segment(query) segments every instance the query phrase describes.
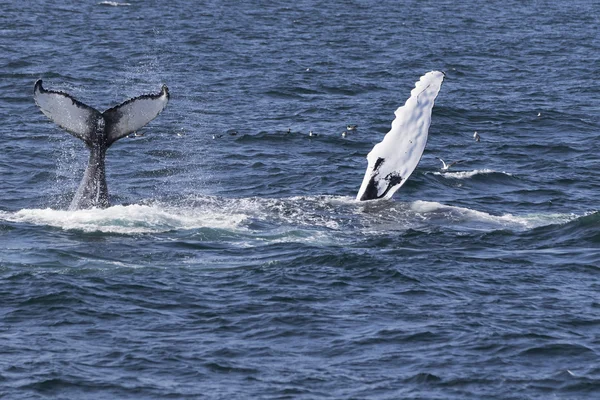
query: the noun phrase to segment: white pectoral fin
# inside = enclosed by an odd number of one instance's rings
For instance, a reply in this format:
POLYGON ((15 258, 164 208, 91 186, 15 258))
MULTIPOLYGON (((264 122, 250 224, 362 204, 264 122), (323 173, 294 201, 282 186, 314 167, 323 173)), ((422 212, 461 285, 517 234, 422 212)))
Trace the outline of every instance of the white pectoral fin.
POLYGON ((369 163, 361 186, 357 195, 357 200, 389 199, 406 181, 417 166, 424 151, 428 136, 428 132, 431 121, 431 114, 435 99, 439 92, 444 76, 443 72, 433 71, 422 76, 411 92, 411 96, 402 107, 398 108, 395 113, 396 117, 392 123, 391 129, 380 143, 376 144, 367 157, 369 163))
POLYGON ((35 84, 34 89, 34 100, 44 114, 59 126, 75 136, 85 141, 89 140, 90 135, 96 127, 96 124, 101 115, 97 110, 82 103, 67 93, 43 89, 42 80, 38 80, 35 84))
POLYGON ((109 144, 134 132, 141 128, 157 117, 166 106, 169 99, 169 92, 167 86, 163 85, 161 92, 157 94, 144 95, 128 100, 117 106, 107 110, 102 114, 106 122, 106 131, 109 144))

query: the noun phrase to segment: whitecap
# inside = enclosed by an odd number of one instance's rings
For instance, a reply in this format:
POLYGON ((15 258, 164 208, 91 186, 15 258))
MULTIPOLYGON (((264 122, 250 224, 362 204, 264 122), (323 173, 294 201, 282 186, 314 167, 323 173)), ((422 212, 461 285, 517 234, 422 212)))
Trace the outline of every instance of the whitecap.
POLYGON ((447 172, 443 172, 437 171, 432 174, 437 175, 447 178, 460 179, 465 179, 470 178, 477 175, 498 174, 502 174, 508 176, 513 176, 512 174, 507 172, 501 171, 497 171, 489 169, 484 169, 480 170, 465 171, 447 172))
POLYGON ((101 1, 103 2, 99 2, 98 5, 103 5, 116 7, 121 6, 129 6, 132 4, 130 3, 121 3, 113 1, 101 1))

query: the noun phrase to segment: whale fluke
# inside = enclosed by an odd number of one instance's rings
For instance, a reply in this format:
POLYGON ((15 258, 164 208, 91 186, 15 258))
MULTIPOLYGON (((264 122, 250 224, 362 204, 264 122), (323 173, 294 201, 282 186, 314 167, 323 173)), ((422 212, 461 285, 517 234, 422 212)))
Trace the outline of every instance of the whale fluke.
POLYGON ((102 123, 102 116, 100 112, 95 109, 84 104, 68 94, 63 92, 43 89, 42 80, 37 80, 34 86, 34 100, 42 112, 49 118, 59 126, 76 137, 87 143, 92 137, 98 125, 102 123))
POLYGON ((360 200, 389 199, 403 185, 419 163, 427 142, 432 110, 444 78, 443 72, 431 71, 422 76, 411 92, 411 96, 404 105, 398 108, 395 112, 396 117, 392 123, 391 128, 380 143, 376 144, 367 156, 368 166, 356 199, 360 200))
POLYGON ((105 176, 105 157, 107 149, 116 141, 141 128, 159 115, 166 106, 169 99, 169 92, 167 86, 163 85, 160 94, 147 94, 130 99, 115 107, 109 109, 102 113, 91 107, 86 105, 68 94, 60 91, 46 90, 42 85, 42 80, 38 80, 34 86, 34 100, 44 114, 59 126, 76 137, 84 141, 90 151, 89 161, 83 178, 69 208, 71 210, 96 207, 104 208, 109 206, 108 193, 105 176))
POLYGON ((104 111, 102 114, 106 122, 106 132, 109 145, 141 128, 158 116, 161 111, 165 108, 169 99, 169 94, 167 86, 163 85, 159 94, 147 94, 130 99, 119 105, 104 111))

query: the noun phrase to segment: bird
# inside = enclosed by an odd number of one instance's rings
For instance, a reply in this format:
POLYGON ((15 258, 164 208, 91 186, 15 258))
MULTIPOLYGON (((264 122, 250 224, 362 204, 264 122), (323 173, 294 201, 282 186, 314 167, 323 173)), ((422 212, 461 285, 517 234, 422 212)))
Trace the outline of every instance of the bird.
POLYGON ((288 128, 287 132, 285 133, 287 134, 291 134, 291 128, 288 128))
POLYGON ((480 142, 480 136, 477 131, 475 131, 473 137, 474 138, 476 142, 480 142))
POLYGON ((309 137, 314 137, 318 136, 317 134, 312 132, 313 131, 309 131, 309 137))
POLYGON ((358 127, 358 125, 347 125, 347 130, 350 131, 356 130, 358 127))
POLYGON ((220 138, 224 135, 220 134, 213 134, 212 137, 212 139, 215 139, 220 138))
POLYGON ((541 117, 542 113, 541 115, 541 112, 538 112, 537 116, 540 117, 541 117))
POLYGON ((345 131, 343 131, 341 135, 341 136, 345 138, 346 136, 347 138, 347 132, 345 131))
POLYGON ((442 166, 441 171, 446 172, 452 166, 459 163, 464 162, 464 160, 460 160, 448 163, 448 164, 442 159, 438 157, 436 157, 438 160, 442 162, 442 166))
POLYGON ((134 132, 133 134, 129 135, 130 138, 141 137, 145 136, 144 135, 144 133, 142 133, 134 132))

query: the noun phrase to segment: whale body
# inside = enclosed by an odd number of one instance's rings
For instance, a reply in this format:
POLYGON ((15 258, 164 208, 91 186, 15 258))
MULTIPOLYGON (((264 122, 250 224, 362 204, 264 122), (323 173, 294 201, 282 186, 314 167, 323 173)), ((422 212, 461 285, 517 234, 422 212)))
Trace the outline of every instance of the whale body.
POLYGON ((167 86, 163 85, 159 94, 147 94, 130 99, 101 113, 95 109, 82 103, 70 95, 60 91, 46 90, 42 85, 42 80, 38 80, 34 86, 34 100, 43 113, 59 126, 85 143, 90 152, 88 163, 84 176, 69 207, 69 210, 85 209, 94 207, 105 208, 109 206, 109 200, 105 170, 105 163, 106 151, 113 143, 143 127, 157 116, 166 106, 169 99, 169 92, 167 86))
POLYGON ((396 117, 392 123, 391 129, 380 143, 376 144, 367 156, 368 166, 356 199, 360 201, 380 199, 389 199, 403 185, 419 163, 427 142, 433 106, 442 84, 445 74, 439 71, 431 71, 421 77, 411 92, 411 96, 404 105, 398 108, 395 112, 396 117))

